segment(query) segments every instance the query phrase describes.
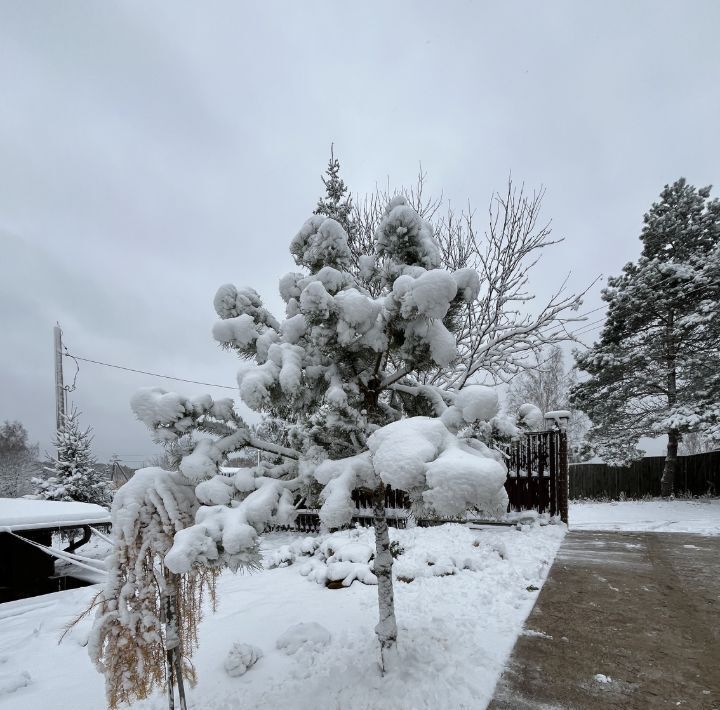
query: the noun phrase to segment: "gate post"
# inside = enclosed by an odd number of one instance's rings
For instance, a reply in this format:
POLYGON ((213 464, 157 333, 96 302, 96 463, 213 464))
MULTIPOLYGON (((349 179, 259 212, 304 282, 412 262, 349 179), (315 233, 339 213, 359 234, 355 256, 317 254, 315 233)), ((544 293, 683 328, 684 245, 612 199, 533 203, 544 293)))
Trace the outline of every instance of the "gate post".
POLYGON ((558 488, 558 503, 561 520, 568 525, 568 512, 569 478, 568 454, 567 443, 567 432, 563 430, 558 431, 559 445, 559 472, 557 484, 558 488))

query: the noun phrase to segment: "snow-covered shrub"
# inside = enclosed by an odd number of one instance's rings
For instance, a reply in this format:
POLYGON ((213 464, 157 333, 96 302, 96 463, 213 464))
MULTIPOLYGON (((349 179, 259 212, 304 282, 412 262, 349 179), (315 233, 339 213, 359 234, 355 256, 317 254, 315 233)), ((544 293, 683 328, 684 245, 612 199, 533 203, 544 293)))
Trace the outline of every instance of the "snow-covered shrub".
POLYGON ((198 504, 192 485, 181 474, 156 468, 147 468, 137 472, 116 494, 112 506, 112 529, 113 551, 108 563, 108 580, 93 602, 96 614, 88 643, 89 653, 99 671, 105 674, 108 704, 110 708, 146 697, 154 687, 165 682, 166 649, 176 646, 180 654, 179 662, 186 677, 193 683, 194 671, 189 659, 197 639, 196 635, 204 590, 209 590, 214 600, 215 569, 199 566, 183 577, 172 576, 163 566, 163 559, 171 547, 176 534, 192 524, 198 504), (169 611, 178 623, 168 623, 169 611))
POLYGON ((234 643, 232 647, 228 653, 224 662, 224 668, 228 675, 232 677, 237 677, 245 674, 249 668, 253 666, 263 655, 262 650, 255 646, 249 644, 239 643, 234 643))

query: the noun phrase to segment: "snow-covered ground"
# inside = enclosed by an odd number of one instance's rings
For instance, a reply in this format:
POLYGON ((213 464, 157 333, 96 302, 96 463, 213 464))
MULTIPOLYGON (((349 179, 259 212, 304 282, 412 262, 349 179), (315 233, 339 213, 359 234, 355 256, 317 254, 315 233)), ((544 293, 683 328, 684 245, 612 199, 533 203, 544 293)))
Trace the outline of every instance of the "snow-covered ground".
POLYGON ((709 535, 720 535, 720 499, 707 499, 690 500, 681 499, 671 500, 649 500, 610 502, 571 502, 569 512, 570 530, 585 530, 655 531, 660 532, 685 532, 709 535))
MULTIPOLYGON (((381 678, 377 669, 378 649, 373 629, 377 619, 376 587, 355 582, 349 588, 329 589, 317 581, 318 562, 312 563, 313 573, 304 577, 300 572, 310 559, 302 556, 293 564, 250 575, 223 574, 218 586, 219 610, 206 613, 200 629, 200 647, 194 658, 200 679, 191 696, 194 710, 267 709, 418 709, 484 709, 564 535, 564 526, 540 525, 474 530, 455 524, 434 528, 391 531, 405 551, 396 561, 397 574, 414 581, 395 582, 402 667, 394 676, 381 678), (319 623, 331 634, 328 644, 308 644, 289 656, 276 642, 292 625, 311 622, 319 623), (252 644, 263 653, 258 662, 240 677, 230 677, 223 668, 226 657, 234 643, 252 644)), ((103 680, 91 665, 84 647, 91 620, 84 619, 57 645, 64 627, 87 607, 98 587, 81 589, 0 605, 0 705, 6 710, 99 710, 104 707, 103 680)), ((277 533, 264 536, 265 558, 277 560, 288 551, 281 548, 303 536, 277 533)), ((133 707, 161 709, 168 705, 165 696, 156 696, 133 707)), ((361 531, 355 543, 365 543, 367 532, 361 531)))

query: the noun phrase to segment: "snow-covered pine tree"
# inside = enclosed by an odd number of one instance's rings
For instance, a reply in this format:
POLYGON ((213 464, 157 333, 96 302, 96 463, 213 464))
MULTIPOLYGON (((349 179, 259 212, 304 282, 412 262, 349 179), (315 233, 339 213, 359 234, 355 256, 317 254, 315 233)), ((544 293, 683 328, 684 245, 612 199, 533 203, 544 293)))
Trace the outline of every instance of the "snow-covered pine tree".
POLYGON ((325 196, 320 198, 313 214, 329 217, 338 222, 349 237, 352 232, 352 201, 347 188, 343 180, 340 176, 340 163, 334 154, 334 144, 331 144, 331 153, 325 175, 321 178, 325 188, 325 196))
MULTIPOLYGON (((195 449, 181 460, 178 474, 197 499, 194 524, 178 530, 163 563, 172 573, 185 576, 201 568, 223 565, 235 570, 259 564, 258 536, 268 525, 292 522, 297 498, 319 496, 322 523, 330 530, 350 524, 354 510, 352 489, 367 488, 374 494, 376 553, 373 569, 378 582, 379 620, 377 627, 383 670, 395 666, 397 629, 393 602, 392 561, 384 503, 386 485, 407 491, 417 509, 441 516, 455 516, 470 508, 494 512, 506 509, 505 467, 500 456, 475 436, 493 428, 509 429, 498 417, 498 395, 487 387, 469 386, 460 391, 446 391, 420 382, 427 369, 448 366, 456 357, 457 313, 463 303, 476 297, 481 283, 475 270, 444 271, 430 227, 400 196, 389 203, 374 240, 374 250, 361 258, 364 277, 375 284, 380 294, 374 297, 353 278, 347 236, 338 221, 317 215, 308 220, 291 243, 291 252, 304 272, 286 274, 280 281, 280 293, 286 304, 286 317, 281 323, 268 312, 254 289, 221 286, 213 302, 220 319, 212 330, 215 340, 247 361, 238 376, 241 399, 254 410, 287 423, 287 447, 260 439, 234 409, 231 399, 213 401, 209 396, 190 399, 155 388, 138 391, 130 403, 137 417, 148 425, 157 440, 168 443, 192 433, 195 449), (227 456, 248 446, 280 457, 224 476, 219 465, 227 456)), ((121 610, 94 636, 93 657, 115 657, 108 647, 124 622, 121 610)), ((135 474, 133 496, 156 501, 153 479, 168 473, 135 474)), ((128 519, 127 501, 112 511, 122 529, 144 530, 128 519)), ((130 566, 133 547, 124 542, 114 564, 130 566)), ((119 594, 117 586, 106 589, 106 605, 119 594)))
POLYGON ((100 505, 109 505, 111 497, 109 483, 98 470, 96 461, 91 452, 92 437, 92 428, 81 429, 79 419, 80 413, 74 408, 69 414, 63 415, 62 428, 56 432, 54 442, 57 452, 52 467, 45 470, 51 475, 44 479, 32 479, 36 487, 35 497, 39 499, 62 501, 74 501, 92 503, 100 505))
POLYGON ((609 462, 623 462, 639 455, 636 444, 641 436, 668 435, 667 454, 661 482, 662 495, 672 495, 679 440, 685 431, 711 431, 720 414, 720 320, 717 316, 720 296, 720 203, 709 198, 710 188, 697 189, 681 179, 663 189, 660 200, 646 213, 640 238, 644 246, 639 260, 626 264, 621 275, 610 279, 602 297, 608 304, 608 317, 598 341, 587 352, 577 355, 577 367, 591 376, 572 390, 571 401, 588 414, 593 423, 590 435, 599 455, 609 462))

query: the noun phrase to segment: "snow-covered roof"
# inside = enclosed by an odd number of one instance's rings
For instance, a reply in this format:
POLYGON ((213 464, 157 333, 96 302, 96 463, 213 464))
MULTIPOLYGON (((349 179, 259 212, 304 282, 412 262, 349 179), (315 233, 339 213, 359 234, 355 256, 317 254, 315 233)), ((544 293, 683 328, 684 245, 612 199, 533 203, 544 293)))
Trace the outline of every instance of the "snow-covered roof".
POLYGON ((13 498, 0 498, 0 532, 10 530, 14 531, 51 528, 72 527, 89 524, 101 524, 110 522, 110 514, 108 510, 98 505, 78 502, 62 502, 13 498))

